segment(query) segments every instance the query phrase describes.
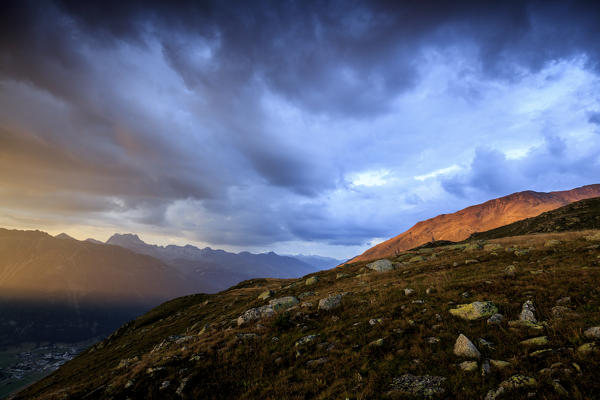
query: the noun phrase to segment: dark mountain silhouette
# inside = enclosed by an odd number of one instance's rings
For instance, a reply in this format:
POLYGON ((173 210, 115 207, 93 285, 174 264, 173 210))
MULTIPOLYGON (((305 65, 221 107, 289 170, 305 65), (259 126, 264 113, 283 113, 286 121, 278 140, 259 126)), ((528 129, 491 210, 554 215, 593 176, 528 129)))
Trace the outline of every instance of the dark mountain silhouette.
POLYGON ((305 275, 314 272, 319 268, 292 257, 279 255, 273 252, 258 254, 246 252, 232 253, 221 250, 215 250, 208 247, 201 249, 192 245, 180 246, 172 245, 162 246, 147 244, 134 234, 115 234, 105 243, 123 247, 141 254, 145 254, 162 260, 171 265, 194 281, 201 292, 216 292, 227 288, 241 281, 253 278, 291 278, 305 275))

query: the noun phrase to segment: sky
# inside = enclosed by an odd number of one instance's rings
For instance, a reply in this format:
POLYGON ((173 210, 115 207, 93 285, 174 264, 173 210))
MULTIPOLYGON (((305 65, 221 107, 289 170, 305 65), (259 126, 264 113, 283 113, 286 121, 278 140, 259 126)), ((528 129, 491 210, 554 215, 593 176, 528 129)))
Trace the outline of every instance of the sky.
POLYGON ((299 253, 348 258, 431 217, 522 190, 555 191, 600 182, 600 8, 592 2, 548 1, 404 1, 278 1, 119 1, 4 1, 0 7, 0 226, 106 239, 114 232, 134 232, 149 243, 193 244, 236 251, 299 253))

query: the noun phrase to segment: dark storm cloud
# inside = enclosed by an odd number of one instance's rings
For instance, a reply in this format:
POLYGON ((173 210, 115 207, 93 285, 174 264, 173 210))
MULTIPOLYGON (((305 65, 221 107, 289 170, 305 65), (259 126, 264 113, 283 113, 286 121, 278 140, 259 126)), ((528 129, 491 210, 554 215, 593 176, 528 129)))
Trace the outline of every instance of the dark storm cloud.
MULTIPOLYGON (((432 49, 466 48, 473 52, 487 80, 514 81, 555 61, 584 57, 587 67, 598 72, 600 15, 594 2, 534 1, 495 2, 279 1, 236 2, 60 1, 3 2, 0 16, 0 174, 6 207, 101 213, 121 213, 142 224, 168 226, 175 219, 184 227, 197 232, 200 239, 223 244, 257 244, 296 239, 348 245, 396 232, 388 213, 366 221, 346 213, 335 218, 326 198, 334 190, 348 190, 345 174, 371 168, 372 160, 381 158, 376 167, 392 163, 408 145, 398 149, 372 137, 353 139, 352 124, 364 124, 393 112, 396 99, 423 83, 423 54, 432 49), (328 131, 304 131, 303 119, 315 118, 322 124, 347 123, 327 140, 328 131), (278 120, 268 102, 295 109, 302 117, 278 120), (203 223, 185 225, 192 214, 203 223), (30 197, 21 203, 17 199, 24 194, 29 186, 30 197), (44 206, 43 193, 53 191, 44 206)), ((522 188, 531 177, 547 176, 548 169, 565 178, 572 170, 594 179, 581 168, 594 157, 573 160, 564 139, 550 135, 530 163, 510 160, 499 149, 479 147, 467 173, 441 180, 446 191, 463 197, 472 189, 492 195, 522 188)), ((413 207, 427 202, 414 192, 401 195, 413 207)), ((479 101, 484 98, 475 84, 463 95, 479 101)), ((423 149, 417 133, 403 133, 407 142, 423 149)), ((589 122, 599 124, 597 113, 589 115, 589 122)), ((388 136, 399 135, 397 127, 389 127, 388 136)), ((405 215, 421 215, 422 211, 409 211, 405 215)))

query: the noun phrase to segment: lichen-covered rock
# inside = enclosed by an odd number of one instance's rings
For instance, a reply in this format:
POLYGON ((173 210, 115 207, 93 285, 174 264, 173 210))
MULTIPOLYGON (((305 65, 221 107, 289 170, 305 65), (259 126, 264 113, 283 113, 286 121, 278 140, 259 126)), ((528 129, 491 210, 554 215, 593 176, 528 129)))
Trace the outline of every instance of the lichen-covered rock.
POLYGON ((497 313, 498 309, 492 302, 488 301, 479 301, 468 304, 463 304, 458 306, 454 309, 450 309, 449 312, 454 316, 467 320, 476 320, 489 317, 497 313))
POLYGON ((409 259, 408 262, 411 263, 425 261, 427 260, 427 257, 422 255, 418 255, 409 259))
POLYGON ((466 372, 471 372, 476 371, 478 367, 478 363, 475 361, 465 361, 459 364, 460 369, 466 372))
POLYGON ((490 363, 493 368, 500 369, 500 370, 505 369, 511 366, 511 363, 506 361, 500 360, 492 360, 494 359, 490 360, 490 363))
POLYGON ((305 280, 305 285, 309 286, 312 285, 316 284, 319 280, 319 277, 317 276, 312 276, 305 280))
POLYGON ((589 328, 588 329, 584 331, 584 336, 591 339, 600 339, 600 326, 597 326, 589 328))
POLYGON ((582 345, 577 348, 577 352, 582 355, 585 355, 593 353, 598 353, 598 348, 595 343, 591 342, 590 343, 586 343, 582 345))
POLYGON ((461 333, 458 337, 455 343, 454 350, 453 349, 454 354, 460 357, 480 359, 481 355, 477 348, 475 346, 466 336, 461 333))
POLYGON ((544 346, 549 344, 549 341, 547 336, 539 336, 541 337, 536 337, 524 340, 520 342, 521 345, 527 347, 537 347, 544 346))
POLYGON ((445 377, 424 375, 425 376, 417 376, 410 374, 406 374, 399 377, 394 378, 390 386, 390 392, 421 397, 422 398, 429 398, 443 394, 445 391, 443 384, 446 379, 445 377))
POLYGON ((266 305, 264 306, 250 309, 246 311, 238 317, 237 321, 237 325, 240 326, 250 322, 256 320, 267 317, 272 317, 275 313, 271 305, 266 305))
POLYGON ((533 378, 522 375, 514 375, 506 380, 502 382, 496 390, 491 390, 486 394, 485 400, 495 400, 504 394, 508 392, 523 388, 534 388, 538 385, 537 381, 533 378))
POLYGON ((320 300, 318 305, 318 309, 321 310, 325 310, 327 311, 332 310, 340 306, 341 304, 341 300, 343 296, 342 294, 337 294, 335 295, 331 295, 327 297, 320 300))
POLYGON ((535 315, 536 311, 532 301, 528 300, 523 304, 522 309, 519 318, 522 321, 528 321, 533 323, 537 323, 537 319, 535 315))
POLYGON ((394 264, 389 260, 385 259, 381 259, 376 261, 375 261, 366 265, 367 268, 377 272, 384 272, 391 271, 395 269, 394 264))
POLYGON ((531 332, 542 332, 544 329, 544 325, 524 320, 516 320, 514 321, 510 321, 508 322, 509 328, 516 330, 521 330, 531 332))
POLYGON ((275 292, 272 290, 269 290, 262 292, 258 297, 259 300, 265 300, 273 296, 275 292))
POLYGON ((280 311, 285 310, 299 304, 299 300, 294 296, 286 296, 280 298, 274 299, 269 301, 269 305, 271 306, 274 311, 280 311))

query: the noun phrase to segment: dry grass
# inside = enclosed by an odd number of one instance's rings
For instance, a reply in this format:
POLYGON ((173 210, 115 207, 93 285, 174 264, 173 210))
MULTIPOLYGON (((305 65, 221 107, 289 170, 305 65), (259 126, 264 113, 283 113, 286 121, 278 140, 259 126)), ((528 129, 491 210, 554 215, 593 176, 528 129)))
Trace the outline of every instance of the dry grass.
MULTIPOLYGON (((594 398, 600 391, 598 356, 579 356, 574 349, 586 341, 581 334, 586 327, 600 324, 599 259, 600 251, 589 247, 591 243, 583 239, 589 232, 542 234, 491 240, 505 247, 530 248, 529 254, 519 256, 503 249, 464 251, 441 247, 428 254, 429 260, 404 264, 397 270, 387 273, 364 272, 364 262, 317 273, 320 279, 316 285, 305 286, 303 280, 251 280, 219 294, 190 296, 166 303, 125 327, 101 348, 86 352, 49 377, 25 391, 20 398, 37 399, 61 398, 66 392, 72 398, 124 398, 177 399, 176 391, 185 378, 188 382, 182 392, 183 398, 329 399, 334 398, 366 399, 385 397, 393 378, 405 373, 447 376, 446 397, 461 399, 481 398, 510 375, 520 373, 538 379, 537 398, 560 398, 552 385, 552 379, 559 379, 571 398, 594 398), (549 322, 545 332, 555 353, 543 358, 531 358, 531 351, 518 344, 525 336, 510 331, 505 324, 498 328, 488 326, 485 321, 466 322, 449 316, 451 304, 483 300, 494 301, 508 320, 517 319, 523 302, 532 299, 538 311, 538 317, 549 322), (453 355, 452 349, 458 333, 463 333, 474 341, 481 337, 495 344, 493 352, 480 349, 488 358, 510 361, 513 365, 505 371, 494 371, 484 378, 478 373, 464 373, 456 366, 461 360, 453 355), (239 328, 232 321, 247 309, 265 304, 256 297, 266 289, 277 290, 276 297, 315 291, 300 301, 314 304, 311 308, 300 307, 290 312, 288 323, 280 316, 239 328), (342 301, 341 307, 330 312, 317 311, 317 301, 331 293, 350 292, 342 301), (578 317, 554 320, 551 311, 558 298, 571 296, 571 309, 578 317), (571 371, 548 377, 538 371, 560 361, 571 371), (158 351, 150 352, 157 345, 174 334, 195 336, 185 343, 169 342, 158 351), (318 334, 318 339, 297 351, 295 341, 308 334, 318 334), (141 361, 133 366, 116 370, 120 360, 139 356, 141 361), (518 266, 515 278, 505 278, 504 269, 511 264, 518 266), (307 361, 323 357, 329 360, 323 365, 308 368, 307 361), (563 243, 555 247, 543 247, 548 239, 558 239, 563 243), (255 339, 239 339, 239 333, 257 333, 255 339), (403 288, 414 288, 416 295, 405 297, 403 288), (373 318, 383 318, 382 323, 371 326, 368 321, 373 318), (440 343, 428 344, 427 337, 439 337, 440 343), (369 345, 378 338, 385 338, 382 346, 369 345), (337 272, 346 272, 350 277, 336 279, 337 272), (478 259, 478 263, 465 265, 465 259, 478 259), (165 368, 149 375, 147 368, 165 368), (171 382, 167 389, 159 389, 163 381, 171 382), (428 287, 436 288, 436 293, 425 295, 428 287), (468 300, 461 296, 462 292, 470 292, 468 300), (573 363, 580 365, 581 374, 573 367, 573 363), (425 304, 413 304, 416 299, 424 300, 425 304), (205 323, 211 327, 199 334, 205 323), (297 286, 285 288, 296 281, 297 286)), ((406 260, 415 254, 400 254, 397 260, 406 260)))

